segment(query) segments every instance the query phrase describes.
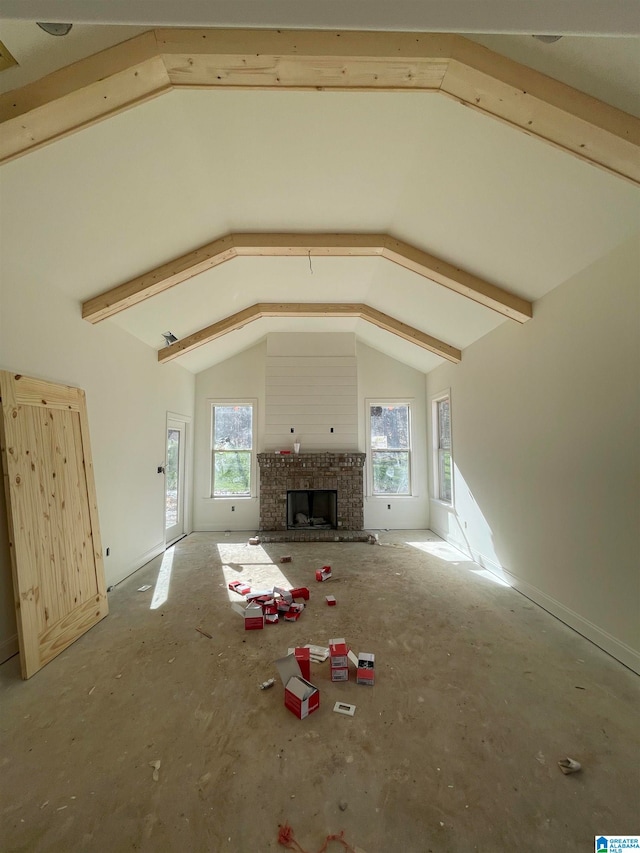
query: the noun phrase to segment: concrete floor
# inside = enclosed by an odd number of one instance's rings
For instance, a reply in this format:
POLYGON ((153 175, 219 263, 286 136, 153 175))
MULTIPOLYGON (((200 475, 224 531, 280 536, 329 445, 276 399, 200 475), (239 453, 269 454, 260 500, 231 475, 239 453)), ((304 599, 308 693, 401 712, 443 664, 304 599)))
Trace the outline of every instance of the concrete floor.
POLYGON ((247 853, 278 850, 278 824, 290 823, 303 850, 316 853, 328 834, 343 831, 350 846, 371 853, 424 853, 440 851, 591 851, 594 835, 638 833, 638 677, 517 592, 491 581, 427 530, 382 533, 379 546, 357 543, 299 543, 247 546, 245 535, 193 534, 118 586, 110 595, 111 615, 29 681, 21 682, 17 657, 1 666, 1 851, 195 851, 247 853), (312 666, 312 679, 321 690, 321 709, 302 722, 284 708, 282 685, 261 692, 259 683, 276 674, 272 662, 298 643, 326 644, 333 636, 344 636, 355 650, 376 653, 376 687, 330 683, 327 663, 312 666), (311 598, 300 620, 248 633, 230 606, 226 578, 252 579, 254 587, 285 580, 293 585, 310 585, 311 598), (583 772, 564 777, 556 762, 567 755, 583 763, 583 772), (314 570, 331 563, 335 579, 322 585, 314 582, 314 570), (332 712, 337 699, 358 705, 353 719, 332 712), (168 598, 163 603, 160 589, 170 572, 168 598), (339 600, 335 609, 324 605, 329 592, 339 600), (288 553, 294 561, 280 566, 277 558, 288 553), (160 761, 156 782, 150 763, 160 761), (199 626, 212 635, 211 640, 194 630, 199 626))

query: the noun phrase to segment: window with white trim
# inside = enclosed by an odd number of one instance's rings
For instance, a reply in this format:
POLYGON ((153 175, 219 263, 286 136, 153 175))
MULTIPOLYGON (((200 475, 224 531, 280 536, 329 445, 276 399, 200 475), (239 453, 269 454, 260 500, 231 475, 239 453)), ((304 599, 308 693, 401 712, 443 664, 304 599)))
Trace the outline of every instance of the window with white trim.
POLYGON ((255 468, 254 440, 255 414, 255 406, 252 402, 240 401, 222 401, 212 403, 212 497, 251 497, 254 492, 255 468))
POLYGON ((432 400, 433 455, 434 485, 434 494, 437 499, 446 503, 452 504, 452 453, 451 430, 451 408, 449 391, 432 400))
POLYGON ((369 422, 369 439, 371 482, 371 491, 374 496, 411 495, 411 418, 410 403, 395 401, 375 402, 371 401, 368 406, 369 422))

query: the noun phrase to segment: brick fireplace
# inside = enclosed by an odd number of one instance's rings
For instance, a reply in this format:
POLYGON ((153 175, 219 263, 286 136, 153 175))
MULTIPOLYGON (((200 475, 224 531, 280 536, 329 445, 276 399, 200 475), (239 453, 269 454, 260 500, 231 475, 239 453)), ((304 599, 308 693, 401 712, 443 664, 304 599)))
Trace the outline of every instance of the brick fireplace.
POLYGON ((259 453, 257 457, 260 470, 260 530, 265 531, 287 531, 287 493, 292 491, 335 490, 337 494, 337 530, 362 531, 364 526, 363 474, 365 454, 356 452, 319 452, 294 454, 259 453))

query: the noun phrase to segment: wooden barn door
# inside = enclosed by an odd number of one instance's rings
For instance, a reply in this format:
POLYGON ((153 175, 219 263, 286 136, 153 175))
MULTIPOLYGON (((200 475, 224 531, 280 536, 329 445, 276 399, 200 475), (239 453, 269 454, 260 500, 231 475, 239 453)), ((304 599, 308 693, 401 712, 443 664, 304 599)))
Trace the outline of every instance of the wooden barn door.
POLYGON ((2 403, 0 422, 0 440, 9 525, 9 535, 22 674, 27 679, 72 643, 108 613, 85 397, 82 390, 0 371, 0 392, 2 403))

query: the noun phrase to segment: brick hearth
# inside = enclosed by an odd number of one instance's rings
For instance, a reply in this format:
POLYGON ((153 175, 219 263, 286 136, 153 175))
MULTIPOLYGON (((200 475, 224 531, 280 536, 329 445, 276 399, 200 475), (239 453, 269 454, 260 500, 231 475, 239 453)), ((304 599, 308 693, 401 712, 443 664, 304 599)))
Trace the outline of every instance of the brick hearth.
POLYGON ((260 470, 260 529, 264 531, 287 531, 287 490, 337 490, 338 530, 361 531, 364 525, 363 475, 365 454, 354 452, 322 452, 293 454, 259 453, 257 457, 260 470))

